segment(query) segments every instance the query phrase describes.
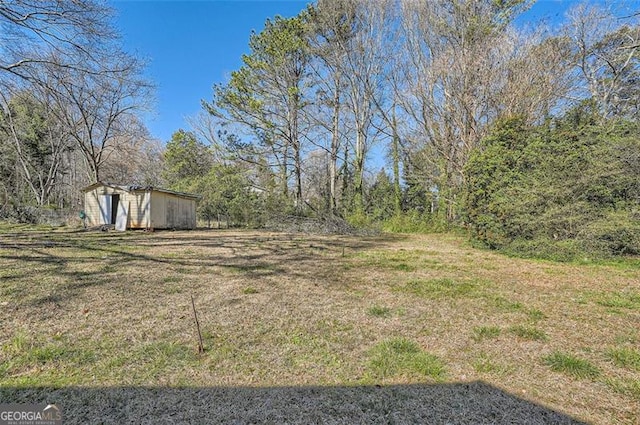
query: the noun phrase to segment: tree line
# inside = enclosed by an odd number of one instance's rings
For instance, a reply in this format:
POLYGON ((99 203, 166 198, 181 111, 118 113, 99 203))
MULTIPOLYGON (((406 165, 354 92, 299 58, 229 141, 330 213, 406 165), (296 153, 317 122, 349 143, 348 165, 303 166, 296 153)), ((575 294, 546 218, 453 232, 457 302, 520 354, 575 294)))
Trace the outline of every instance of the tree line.
MULTIPOLYGON (((343 217, 360 226, 377 222, 391 230, 426 230, 463 226, 486 245, 503 247, 516 240, 531 240, 542 234, 552 242, 587 237, 563 219, 551 224, 554 214, 587 224, 595 220, 602 224, 615 215, 627 230, 610 233, 593 230, 589 238, 617 238, 613 233, 625 233, 628 241, 613 249, 598 244, 600 252, 636 253, 640 244, 637 222, 639 177, 636 163, 638 155, 639 49, 640 31, 637 11, 591 3, 576 4, 559 23, 529 27, 515 22, 532 4, 528 1, 467 1, 463 0, 397 1, 319 0, 294 17, 268 19, 263 30, 252 34, 243 63, 225 83, 214 85, 212 99, 203 101, 203 113, 194 123, 193 138, 208 147, 214 176, 225 171, 237 176, 235 189, 221 198, 215 176, 199 187, 205 194, 201 212, 225 210, 225 199, 242 198, 247 209, 240 214, 259 222, 270 205, 279 213, 343 217), (518 172, 508 159, 527 143, 505 142, 509 147, 492 158, 492 141, 517 123, 517 129, 508 134, 528 140, 548 134, 529 146, 542 145, 521 155, 534 155, 518 172), (610 199, 595 198, 582 205, 576 190, 590 191, 597 180, 601 184, 630 186, 610 199), (504 180, 484 162, 498 161, 523 179, 504 180), (486 210, 497 196, 511 212, 486 210), (206 188, 216 187, 212 204, 207 204, 206 188), (519 215, 518 224, 506 231, 512 214, 519 215), (575 169, 600 176, 591 181, 575 169), (623 137, 611 128, 624 128, 629 135, 623 137), (385 164, 374 160, 382 152, 385 164), (585 154, 584 149, 597 151, 598 155, 585 154), (558 196, 563 189, 575 195, 558 196), (592 138, 580 132, 597 132, 592 138), (626 159, 619 158, 621 148, 626 159)), ((180 180, 181 187, 188 187, 189 175, 180 180)))
POLYGON ((15 0, 0 3, 0 165, 0 216, 25 221, 38 221, 38 212, 44 207, 79 210, 81 206, 81 188, 97 180, 154 180, 154 164, 161 154, 160 147, 153 142, 139 116, 146 104, 153 86, 142 77, 143 61, 123 51, 117 32, 112 25, 113 11, 104 2, 69 0, 15 0))
POLYGON ((378 224, 389 230, 428 230, 464 226, 479 240, 492 247, 530 247, 533 240, 544 239, 549 246, 580 240, 604 252, 633 253, 638 251, 637 133, 640 32, 638 11, 588 2, 573 6, 560 21, 527 26, 518 20, 533 2, 526 0, 428 0, 317 0, 293 17, 267 19, 263 30, 252 33, 242 64, 224 83, 216 84, 190 129, 177 131, 163 149, 153 145, 136 114, 150 86, 140 78, 140 61, 125 54, 103 56, 118 45, 117 36, 105 22, 110 11, 92 2, 14 2, 24 9, 0 6, 0 15, 26 43, 6 53, 0 67, 4 95, 1 142, 3 183, 4 200, 19 196, 39 204, 57 200, 69 203, 68 181, 74 173, 86 175, 85 180, 107 179, 151 182, 201 194, 199 218, 210 221, 224 214, 234 222, 255 225, 288 216, 341 217, 356 225, 378 224), (68 7, 76 13, 62 15, 26 13, 26 7, 68 7), (599 191, 590 184, 624 188, 609 197, 579 195, 599 191), (38 197, 36 188, 53 172, 50 194, 38 197), (626 231, 604 231, 605 223, 619 223, 626 231), (627 237, 622 245, 592 242, 627 237), (53 22, 62 29, 46 34, 53 22), (121 158, 141 158, 137 161, 117 161, 121 158))

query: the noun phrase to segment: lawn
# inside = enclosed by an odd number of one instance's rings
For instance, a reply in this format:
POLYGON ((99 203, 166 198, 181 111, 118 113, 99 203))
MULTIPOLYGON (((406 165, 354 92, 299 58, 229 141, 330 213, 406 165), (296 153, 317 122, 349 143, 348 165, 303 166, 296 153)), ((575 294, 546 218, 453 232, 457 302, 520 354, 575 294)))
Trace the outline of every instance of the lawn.
POLYGON ((471 247, 462 236, 446 235, 383 235, 375 237, 319 236, 251 231, 218 230, 185 232, 92 232, 0 225, 0 401, 5 402, 47 401, 62 408, 66 423, 171 423, 176 422, 287 423, 559 423, 636 424, 640 415, 640 260, 607 264, 566 264, 511 258, 471 247), (194 300, 203 337, 204 353, 199 353, 191 296, 194 300))

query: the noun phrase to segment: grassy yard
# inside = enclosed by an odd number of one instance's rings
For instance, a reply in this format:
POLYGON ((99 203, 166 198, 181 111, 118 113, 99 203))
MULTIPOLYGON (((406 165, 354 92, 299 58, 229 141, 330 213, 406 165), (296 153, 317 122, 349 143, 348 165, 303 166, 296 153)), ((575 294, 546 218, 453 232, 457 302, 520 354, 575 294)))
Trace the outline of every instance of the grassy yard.
POLYGON ((472 248, 463 238, 451 235, 386 235, 368 238, 299 235, 250 231, 138 232, 110 233, 21 228, 0 223, 0 400, 4 402, 55 401, 63 410, 66 423, 87 423, 92 408, 101 409, 103 423, 142 422, 162 410, 167 423, 192 420, 205 414, 212 422, 323 423, 396 423, 420 421, 463 423, 559 423, 639 424, 640 412, 640 260, 612 264, 578 265, 516 259, 472 248), (194 296, 206 351, 200 355, 190 296, 194 296))

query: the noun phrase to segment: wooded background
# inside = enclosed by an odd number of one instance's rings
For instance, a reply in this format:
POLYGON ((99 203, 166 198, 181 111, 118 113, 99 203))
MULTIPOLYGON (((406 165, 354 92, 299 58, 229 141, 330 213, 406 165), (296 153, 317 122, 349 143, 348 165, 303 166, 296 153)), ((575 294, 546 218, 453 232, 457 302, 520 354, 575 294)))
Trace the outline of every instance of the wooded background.
POLYGON ((95 181, 161 186, 203 195, 198 214, 203 221, 223 216, 238 224, 257 226, 286 217, 341 218, 356 226, 374 226, 393 231, 427 231, 463 227, 484 244, 522 254, 567 259, 588 255, 640 254, 640 144, 639 129, 640 13, 617 4, 615 8, 589 2, 575 5, 559 23, 525 28, 513 22, 532 2, 520 0, 435 0, 427 2, 404 0, 319 0, 292 18, 269 18, 262 32, 251 34, 248 53, 226 83, 214 86, 213 97, 203 92, 203 112, 192 120, 192 129, 177 129, 170 141, 153 140, 140 118, 152 95, 153 84, 142 77, 144 62, 123 50, 112 24, 112 11, 104 3, 90 0, 35 1, 21 0, 0 4, 0 207, 1 218, 31 222, 46 220, 47 211, 76 215, 81 208, 81 188, 95 181))

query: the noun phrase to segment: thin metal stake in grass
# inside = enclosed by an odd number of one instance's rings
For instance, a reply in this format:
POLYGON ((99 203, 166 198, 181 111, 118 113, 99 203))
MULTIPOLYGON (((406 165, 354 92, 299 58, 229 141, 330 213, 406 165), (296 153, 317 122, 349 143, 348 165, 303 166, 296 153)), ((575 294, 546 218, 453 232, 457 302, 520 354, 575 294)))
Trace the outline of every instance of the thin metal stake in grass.
POLYGON ((191 295, 191 298, 194 315, 196 325, 198 333, 199 339, 198 349, 198 353, 204 353, 204 349, 202 336, 198 318, 195 306, 193 295, 191 295))

